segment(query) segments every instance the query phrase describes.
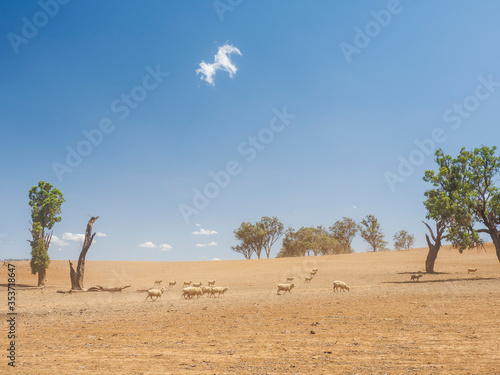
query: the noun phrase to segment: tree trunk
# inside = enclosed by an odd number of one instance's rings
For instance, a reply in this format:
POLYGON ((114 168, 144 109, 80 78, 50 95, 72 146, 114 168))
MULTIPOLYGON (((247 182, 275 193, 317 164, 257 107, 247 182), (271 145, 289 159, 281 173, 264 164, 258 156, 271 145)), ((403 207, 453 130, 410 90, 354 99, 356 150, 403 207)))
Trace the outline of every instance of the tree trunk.
POLYGON ((431 228, 427 223, 423 222, 428 229, 429 230, 429 234, 426 233, 425 235, 429 250, 426 260, 425 266, 426 270, 426 273, 434 273, 434 265, 439 251, 441 246, 441 242, 443 235, 446 226, 444 221, 436 221, 436 236, 431 228), (434 242, 432 244, 431 237, 434 242))
POLYGON ((498 235, 496 236, 491 236, 495 247, 497 257, 500 262, 500 236, 498 235))
POLYGON ((70 268, 71 290, 82 290, 83 288, 84 273, 85 267, 85 258, 95 236, 95 233, 92 234, 92 229, 93 223, 100 217, 91 217, 87 225, 84 242, 79 258, 76 271, 73 267, 73 264, 69 261, 70 268))
POLYGON ((438 253, 440 249, 440 244, 436 244, 434 245, 429 247, 429 251, 427 256, 425 265, 426 273, 434 273, 434 266, 438 253))
POLYGON ((46 269, 41 269, 43 270, 38 271, 38 286, 45 286, 46 280, 46 269))

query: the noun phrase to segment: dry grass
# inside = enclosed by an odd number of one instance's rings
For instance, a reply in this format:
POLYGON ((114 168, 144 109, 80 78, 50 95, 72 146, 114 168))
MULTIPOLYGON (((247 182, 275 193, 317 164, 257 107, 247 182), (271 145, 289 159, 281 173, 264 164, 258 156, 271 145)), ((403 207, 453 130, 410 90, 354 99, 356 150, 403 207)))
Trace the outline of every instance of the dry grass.
MULTIPOLYGON (((500 265, 492 248, 488 245, 487 250, 473 250, 461 255, 455 250, 443 248, 435 265, 439 274, 425 275, 417 282, 410 282, 410 275, 422 269, 427 249, 317 257, 209 262, 86 262, 85 286, 101 285, 108 287, 133 285, 121 293, 102 293, 58 294, 57 289, 70 289, 68 262, 52 261, 48 274, 49 285, 43 290, 21 290, 17 292, 18 314, 17 369, 11 373, 28 374, 230 374, 499 374, 498 339, 500 335, 500 265), (209 279, 217 279, 217 285, 231 287, 224 297, 189 300, 180 299, 183 280, 201 281, 206 285, 209 279), (161 300, 144 302, 146 295, 135 290, 153 287, 155 280, 163 280, 168 287, 168 280, 177 280, 177 285, 167 289, 161 300), (295 277, 296 288, 290 294, 276 296, 276 283, 285 282, 288 276, 295 277), (332 293, 333 280, 344 280, 351 288, 350 292, 332 293), (303 281, 313 267, 320 269, 310 284, 303 281), (476 274, 467 275, 468 267, 478 267, 476 274)), ((37 278, 29 273, 29 262, 18 262, 16 283, 34 286, 37 278)), ((1 268, 0 283, 6 283, 6 268, 1 268)), ((6 319, 2 319, 4 329, 2 346, 6 346, 6 319)))

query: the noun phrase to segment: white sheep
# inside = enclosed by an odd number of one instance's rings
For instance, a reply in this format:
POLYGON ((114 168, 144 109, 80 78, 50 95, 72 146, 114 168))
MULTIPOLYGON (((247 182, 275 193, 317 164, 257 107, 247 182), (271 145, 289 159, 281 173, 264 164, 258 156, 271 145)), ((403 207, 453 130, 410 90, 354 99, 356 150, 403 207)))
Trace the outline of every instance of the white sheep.
POLYGON ((187 287, 187 286, 191 285, 192 281, 184 281, 183 286, 183 287, 187 287))
POLYGON ((291 282, 289 283, 293 282, 294 278, 292 277, 287 277, 287 282, 291 282))
POLYGON ((213 287, 211 286, 201 286, 202 292, 203 295, 208 294, 209 294, 209 297, 211 292, 213 287))
POLYGON ((338 290, 345 291, 345 290, 349 291, 350 289, 350 288, 345 282, 341 281, 334 281, 333 284, 333 291, 335 292, 338 290))
POLYGON ((468 274, 471 273, 475 273, 477 270, 477 268, 468 268, 468 274))
POLYGON ((280 295, 280 291, 284 291, 284 294, 286 294, 287 290, 291 295, 291 291, 295 286, 295 284, 293 283, 289 284, 278 284, 277 296, 278 295, 280 295))
POLYGON ((176 281, 175 280, 173 281, 169 281, 169 286, 175 286, 176 285, 176 281))
POLYGON ((410 280, 411 281, 415 280, 416 281, 418 282, 419 280, 423 275, 421 274, 412 274, 410 280))
POLYGON ((162 281, 163 280, 157 280, 157 282, 156 280, 154 284, 157 285, 161 285, 162 281))
POLYGON ((194 296, 198 296, 196 297, 198 298, 203 295, 203 292, 201 288, 197 287, 187 287, 183 289, 183 294, 181 295, 181 299, 182 297, 186 298, 189 297, 190 299, 194 296))
POLYGON ((152 289, 148 290, 148 294, 145 301, 147 301, 148 298, 151 298, 151 300, 154 301, 159 298, 161 299, 161 297, 163 293, 166 289, 163 287, 160 289, 152 289), (154 300, 153 299, 153 297, 157 297, 154 300))
POLYGON ((311 281, 313 277, 311 276, 307 277, 305 277, 305 282, 310 282, 311 281))
POLYGON ((196 283, 192 283, 191 286, 196 287, 200 287, 202 286, 202 282, 198 282, 196 283))
POLYGON ((215 296, 215 293, 219 294, 218 295, 219 298, 221 294, 224 295, 224 293, 230 288, 226 287, 212 287, 210 294, 210 296, 215 296))
POLYGON ((209 280, 208 282, 208 286, 215 286, 215 282, 217 281, 214 280, 209 280))

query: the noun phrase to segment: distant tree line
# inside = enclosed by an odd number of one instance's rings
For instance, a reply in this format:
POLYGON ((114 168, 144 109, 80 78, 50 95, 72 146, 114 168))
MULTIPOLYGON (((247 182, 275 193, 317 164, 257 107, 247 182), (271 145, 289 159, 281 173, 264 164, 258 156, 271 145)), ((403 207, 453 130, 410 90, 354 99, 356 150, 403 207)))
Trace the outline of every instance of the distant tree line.
MULTIPOLYGON (((276 257, 297 257, 315 255, 347 254, 353 252, 351 245, 358 232, 374 251, 386 250, 387 244, 377 219, 374 215, 369 215, 359 223, 345 216, 342 220, 337 221, 327 229, 323 226, 311 227, 302 227, 297 230, 290 227, 284 232, 284 225, 275 217, 264 217, 256 223, 244 222, 234 232, 236 238, 241 243, 231 248, 242 255, 247 259, 251 259, 253 253, 260 259, 263 251, 269 259, 272 245, 283 236, 282 245, 276 257)), ((414 240, 414 236, 403 230, 394 235, 395 249, 406 249, 412 247, 414 240)))

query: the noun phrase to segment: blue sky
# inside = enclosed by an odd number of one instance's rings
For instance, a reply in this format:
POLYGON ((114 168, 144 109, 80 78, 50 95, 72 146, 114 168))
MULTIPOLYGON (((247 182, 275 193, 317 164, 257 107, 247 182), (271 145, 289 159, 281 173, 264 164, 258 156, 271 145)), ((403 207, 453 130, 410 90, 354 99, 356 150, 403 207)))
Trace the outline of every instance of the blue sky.
MULTIPOLYGON (((0 3, 0 127, 1 192, 0 209, 0 257, 5 258, 30 258, 28 190, 40 180, 48 181, 63 192, 62 222, 55 225, 51 259, 77 259, 80 248, 80 239, 90 215, 100 216, 93 229, 100 234, 88 254, 88 260, 148 260, 179 261, 242 258, 230 248, 236 243, 232 232, 244 221, 257 221, 263 216, 276 216, 288 227, 330 225, 345 216, 359 221, 368 214, 376 215, 392 247, 392 234, 403 228, 416 235, 416 246, 425 246, 423 194, 428 186, 421 180, 425 170, 435 168, 432 154, 437 146, 455 156, 462 147, 494 146, 500 136, 500 26, 498 22, 500 3, 459 1, 265 1, 127 1, 117 2, 45 0, 0 3), (215 66, 215 57, 222 46, 231 46, 240 52, 227 53, 229 61, 215 66), (203 61, 214 70, 213 85, 196 72, 203 61), (193 204, 196 191, 207 192, 210 197, 193 204)), ((356 251, 368 251, 368 245, 357 237, 352 244, 356 251)))

